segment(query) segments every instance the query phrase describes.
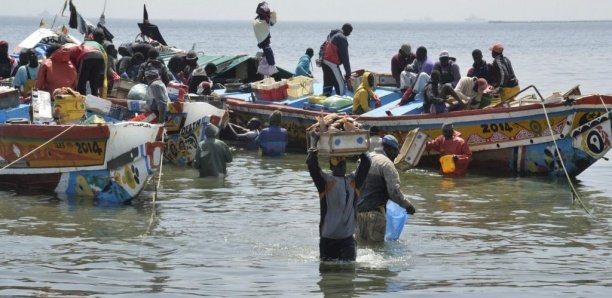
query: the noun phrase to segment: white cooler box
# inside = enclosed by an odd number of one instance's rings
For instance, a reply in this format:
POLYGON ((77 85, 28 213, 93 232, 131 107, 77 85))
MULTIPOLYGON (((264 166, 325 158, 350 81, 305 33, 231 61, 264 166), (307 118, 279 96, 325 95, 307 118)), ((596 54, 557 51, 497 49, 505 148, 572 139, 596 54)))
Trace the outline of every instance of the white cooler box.
POLYGON ((358 130, 356 131, 342 131, 326 132, 320 133, 320 136, 318 144, 318 154, 325 156, 345 156, 358 155, 368 151, 370 142, 369 141, 369 131, 365 130, 358 130))
POLYGON ((419 131, 418 127, 407 134, 403 144, 397 157, 395 158, 394 163, 396 167, 401 170, 406 170, 417 166, 424 151, 426 146, 425 146, 428 136, 424 133, 419 131))

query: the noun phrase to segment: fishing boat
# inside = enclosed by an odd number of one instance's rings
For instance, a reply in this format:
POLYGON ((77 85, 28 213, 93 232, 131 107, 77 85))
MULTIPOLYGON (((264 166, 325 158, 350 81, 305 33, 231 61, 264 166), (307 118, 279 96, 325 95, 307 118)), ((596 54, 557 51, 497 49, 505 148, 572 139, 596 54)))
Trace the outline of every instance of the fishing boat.
MULTIPOLYGON (((398 106, 402 94, 393 89, 379 88, 375 91, 382 101, 382 106, 357 117, 363 126, 381 134, 392 134, 402 141, 411 130, 418 128, 430 138, 434 138, 441 134, 440 127, 450 121, 468 143, 473 153, 473 159, 470 165, 470 172, 492 175, 563 175, 562 161, 566 167, 569 175, 575 177, 610 151, 612 131, 609 110, 612 106, 612 95, 581 95, 578 86, 563 94, 556 94, 543 99, 535 87, 531 86, 521 91, 533 90, 540 98, 532 95, 513 100, 500 107, 460 111, 438 114, 422 114, 422 101, 415 101, 403 106, 398 106)), ((289 146, 302 151, 306 148, 306 128, 315 123, 318 116, 333 112, 350 114, 351 106, 340 109, 331 109, 310 104, 307 97, 274 101, 262 100, 245 93, 230 93, 226 95, 233 123, 246 123, 252 116, 267 120, 273 111, 280 110, 283 114, 282 126, 288 130, 289 146)), ((418 167, 439 167, 437 154, 425 152, 418 167)), ((321 86, 315 86, 315 94, 322 91, 321 86)))
POLYGON ((127 203, 140 194, 148 180, 159 170, 164 146, 159 140, 163 132, 163 126, 145 123, 127 122, 113 124, 87 125, 74 124, 70 125, 32 124, 22 121, 18 124, 9 122, 0 124, 0 187, 13 190, 23 190, 41 192, 52 192, 61 197, 92 197, 102 203, 127 203))

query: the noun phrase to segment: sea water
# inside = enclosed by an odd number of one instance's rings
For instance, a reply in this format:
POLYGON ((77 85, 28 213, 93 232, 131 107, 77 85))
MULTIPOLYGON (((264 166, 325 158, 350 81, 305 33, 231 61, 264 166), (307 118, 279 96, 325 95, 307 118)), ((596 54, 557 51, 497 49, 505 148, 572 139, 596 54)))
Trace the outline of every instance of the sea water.
MULTIPOLYGON (((234 160, 229 166, 227 179, 199 179, 197 171, 165 164, 157 202, 152 202, 155 183, 151 183, 133 205, 102 209, 89 200, 68 201, 55 199, 51 194, 0 192, 0 296, 95 296, 144 297, 222 296, 325 297, 345 296, 492 297, 609 297, 612 292, 612 184, 612 164, 600 160, 573 181, 590 217, 572 197, 568 184, 563 178, 495 178, 473 175, 457 179, 444 178, 434 171, 416 170, 401 173, 402 189, 416 207, 399 240, 378 246, 358 247, 357 263, 349 264, 321 264, 318 259, 319 200, 315 188, 307 171, 304 154, 289 154, 282 158, 263 158, 249 152, 234 150, 234 160)), ((389 72, 390 60, 403 42, 426 46, 433 60, 441 50, 448 50, 465 74, 470 64, 472 49, 480 48, 489 62, 488 46, 501 40, 522 86, 536 85, 544 95, 580 84, 584 93, 611 93, 609 57, 612 44, 611 23, 499 24, 477 23, 353 23, 355 29, 349 39, 352 68, 389 72)), ((166 40, 177 47, 197 50, 209 54, 254 54, 257 50, 250 19, 242 22, 173 21, 156 21, 166 40)), ((317 48, 330 30, 340 26, 345 20, 334 23, 300 23, 280 22, 272 28, 272 44, 279 66, 292 70, 307 47, 317 48)), ((8 39, 11 49, 37 27, 39 19, 9 18, 0 18, 0 39, 8 39)), ((133 41, 137 33, 136 21, 106 19, 108 27, 116 37, 115 44, 133 41)), ((321 70, 315 67, 315 77, 321 80, 321 70)))

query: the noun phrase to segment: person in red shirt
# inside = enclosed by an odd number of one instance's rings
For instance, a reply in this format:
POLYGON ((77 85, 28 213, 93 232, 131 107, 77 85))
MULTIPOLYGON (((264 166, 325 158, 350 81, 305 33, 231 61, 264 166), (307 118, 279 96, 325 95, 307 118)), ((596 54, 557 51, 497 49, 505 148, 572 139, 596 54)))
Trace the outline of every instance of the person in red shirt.
POLYGON ((452 155, 455 163, 455 172, 448 174, 449 175, 462 176, 466 174, 469 163, 472 157, 472 153, 466 141, 461 137, 461 133, 455 130, 452 123, 445 123, 442 127, 442 134, 433 140, 426 142, 426 150, 433 150, 439 152, 441 157, 447 155, 452 155))

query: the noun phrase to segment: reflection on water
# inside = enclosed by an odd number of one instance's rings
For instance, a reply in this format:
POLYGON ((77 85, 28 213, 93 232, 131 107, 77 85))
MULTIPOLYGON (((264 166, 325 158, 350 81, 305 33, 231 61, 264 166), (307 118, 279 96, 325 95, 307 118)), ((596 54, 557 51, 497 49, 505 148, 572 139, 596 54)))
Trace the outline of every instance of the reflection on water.
POLYGON ((306 170, 304 154, 291 154, 282 159, 263 158, 239 150, 225 179, 199 179, 195 170, 165 165, 158 201, 152 205, 153 184, 131 206, 103 207, 85 199, 70 201, 39 195, 22 196, 7 191, 0 194, 0 235, 3 240, 0 280, 0 295, 116 295, 143 296, 172 294, 180 296, 189 295, 233 296, 254 295, 286 296, 290 294, 341 297, 405 291, 435 296, 449 291, 463 297, 475 297, 474 290, 542 296, 551 293, 576 293, 585 291, 599 297, 610 286, 611 222, 610 163, 597 164, 578 179, 576 187, 595 217, 590 217, 574 203, 566 181, 546 178, 493 178, 473 176, 457 179, 444 178, 431 171, 413 170, 401 174, 403 190, 417 206, 417 213, 411 217, 400 239, 380 246, 358 247, 357 262, 349 264, 320 264, 318 257, 319 204, 316 190, 306 170))

